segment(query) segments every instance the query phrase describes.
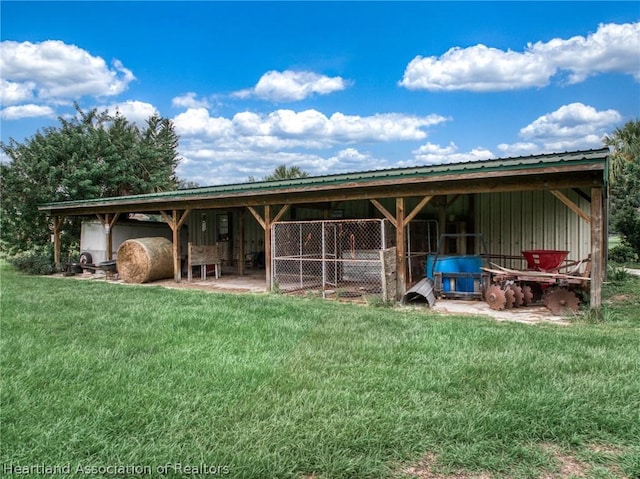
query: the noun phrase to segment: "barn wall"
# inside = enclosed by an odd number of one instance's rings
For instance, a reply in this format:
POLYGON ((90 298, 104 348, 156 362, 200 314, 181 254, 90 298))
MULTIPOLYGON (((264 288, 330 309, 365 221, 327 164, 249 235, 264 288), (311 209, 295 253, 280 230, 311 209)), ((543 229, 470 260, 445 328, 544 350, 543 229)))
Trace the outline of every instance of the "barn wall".
MULTIPOLYGON (((521 256, 521 251, 535 249, 553 249, 569 251, 568 260, 578 260, 586 258, 591 250, 589 224, 572 211, 548 191, 524 191, 507 193, 485 193, 476 195, 475 218, 475 227, 477 232, 482 233, 489 251, 493 255, 521 256)), ((561 191, 586 213, 590 214, 590 203, 571 190, 561 191)), ((517 268, 523 267, 527 264, 522 261, 504 261, 503 266, 517 268)))
MULTIPOLYGON (((227 264, 233 259, 237 259, 238 253, 238 246, 234 244, 234 235, 237 230, 239 217, 237 213, 224 210, 193 210, 190 214, 187 223, 189 241, 196 245, 209 245, 220 244, 223 259, 227 264), (229 227, 228 240, 219 236, 219 227, 222 215, 228 215, 230 223, 229 227)), ((255 224, 261 229, 257 223, 255 224)))
MULTIPOLYGON (((548 191, 524 191, 507 193, 486 193, 474 195, 462 195, 447 209, 448 233, 456 232, 451 227, 461 221, 467 221, 466 232, 482 233, 491 255, 504 255, 522 258, 521 251, 529 249, 557 249, 570 251, 568 258, 575 261, 586 258, 590 252, 590 229, 588 224, 548 191)), ((227 212, 223 210, 193 210, 188 219, 189 240, 199 245, 218 243, 217 234, 219 215, 227 212)), ((243 217, 245 242, 243 250, 247 253, 264 251, 264 230, 247 210, 243 217)), ((345 202, 339 206, 345 218, 383 218, 382 214, 367 200, 345 202)), ((225 243, 226 248, 225 259, 237 261, 239 255, 239 246, 236 241, 240 216, 236 210, 230 213, 231 226, 230 241, 225 243)), ((322 219, 322 210, 294 207, 295 211, 284 214, 282 221, 290 220, 293 212, 297 220, 309 220, 322 219)), ((589 215, 590 203, 569 189, 562 192, 589 215)), ((438 219, 438 209, 429 203, 416 219, 438 219)), ((521 268, 525 266, 523 259, 502 262, 505 267, 521 268)), ((395 215, 395 199, 385 199, 380 202, 395 215)), ((420 198, 412 198, 407 200, 409 212, 418 202, 420 198)), ((474 251, 481 251, 478 246, 474 251)))

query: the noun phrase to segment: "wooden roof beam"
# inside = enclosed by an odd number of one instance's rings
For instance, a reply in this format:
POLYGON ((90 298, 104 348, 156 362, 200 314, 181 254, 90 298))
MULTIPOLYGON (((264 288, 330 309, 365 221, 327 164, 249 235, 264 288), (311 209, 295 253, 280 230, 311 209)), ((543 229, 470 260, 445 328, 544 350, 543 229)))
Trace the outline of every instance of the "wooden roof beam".
POLYGON ((385 217, 387 219, 391 222, 393 226, 397 228, 397 222, 395 216, 390 213, 379 201, 373 198, 368 199, 385 217))
POLYGON ((428 195, 430 196, 425 196, 418 204, 410 213, 410 214, 406 216, 405 221, 404 219, 405 223, 406 224, 413 220, 417 214, 419 214, 422 209, 429 203, 434 196, 432 195, 428 195))
POLYGON ((577 205, 574 202, 561 192, 557 190, 550 190, 550 192, 570 209, 582 218, 588 223, 592 222, 590 216, 586 213, 577 205))

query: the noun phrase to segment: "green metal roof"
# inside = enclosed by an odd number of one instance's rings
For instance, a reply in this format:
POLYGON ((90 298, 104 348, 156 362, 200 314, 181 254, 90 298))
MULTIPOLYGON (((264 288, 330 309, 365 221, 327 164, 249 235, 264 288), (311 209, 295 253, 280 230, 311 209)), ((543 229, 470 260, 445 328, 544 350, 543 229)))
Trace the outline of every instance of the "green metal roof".
POLYGON ((541 169, 553 167, 593 164, 596 170, 601 169, 605 171, 607 158, 610 153, 608 148, 602 149, 506 158, 480 161, 376 170, 300 178, 285 180, 250 182, 204 187, 147 194, 50 203, 42 205, 38 208, 43 211, 65 208, 71 208, 83 206, 117 204, 182 201, 193 199, 263 194, 275 194, 282 190, 289 190, 293 188, 312 189, 343 185, 356 186, 360 183, 367 183, 414 178, 434 178, 447 175, 461 175, 479 173, 507 172, 520 170, 541 169))

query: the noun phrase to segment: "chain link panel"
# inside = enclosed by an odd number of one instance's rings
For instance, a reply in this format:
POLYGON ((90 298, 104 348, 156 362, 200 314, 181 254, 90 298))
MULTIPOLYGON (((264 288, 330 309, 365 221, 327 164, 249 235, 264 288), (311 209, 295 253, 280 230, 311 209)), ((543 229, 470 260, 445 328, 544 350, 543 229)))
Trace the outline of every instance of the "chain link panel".
POLYGON ((384 263, 382 253, 389 250, 395 243, 395 228, 386 220, 369 219, 365 220, 337 220, 315 221, 280 222, 272 224, 272 283, 279 292, 310 294, 326 297, 343 298, 366 298, 374 295, 386 300, 385 277, 388 269, 395 267, 384 263))

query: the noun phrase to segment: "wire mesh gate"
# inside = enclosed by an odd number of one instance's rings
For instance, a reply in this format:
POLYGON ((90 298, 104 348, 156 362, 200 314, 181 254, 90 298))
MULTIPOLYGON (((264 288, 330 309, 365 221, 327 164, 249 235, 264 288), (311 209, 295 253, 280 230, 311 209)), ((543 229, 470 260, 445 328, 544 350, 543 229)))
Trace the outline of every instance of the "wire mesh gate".
POLYGON ((271 227, 272 243, 272 284, 281 292, 295 292, 317 294, 325 298, 333 296, 338 298, 378 296, 385 301, 395 298, 395 230, 387 220, 369 219, 365 220, 332 220, 283 222, 273 223, 271 227))

